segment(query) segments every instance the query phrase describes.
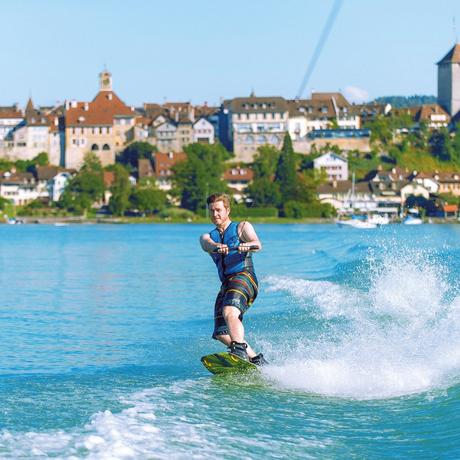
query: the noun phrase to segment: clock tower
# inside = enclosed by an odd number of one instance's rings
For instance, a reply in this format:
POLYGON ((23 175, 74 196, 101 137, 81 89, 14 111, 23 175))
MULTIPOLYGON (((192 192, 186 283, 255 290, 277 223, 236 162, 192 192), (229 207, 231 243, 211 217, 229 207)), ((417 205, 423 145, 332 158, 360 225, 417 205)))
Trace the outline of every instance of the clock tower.
POLYGON ((112 77, 111 73, 106 70, 103 70, 99 75, 100 92, 101 91, 112 91, 112 77))

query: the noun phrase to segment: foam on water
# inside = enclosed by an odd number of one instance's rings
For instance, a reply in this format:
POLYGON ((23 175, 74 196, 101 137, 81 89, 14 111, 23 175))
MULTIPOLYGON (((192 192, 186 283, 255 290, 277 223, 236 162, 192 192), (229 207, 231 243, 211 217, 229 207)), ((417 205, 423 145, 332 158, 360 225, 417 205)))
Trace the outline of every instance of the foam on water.
MULTIPOLYGON (((301 440, 285 435, 282 441, 275 441, 264 431, 248 435, 248 431, 261 414, 256 408, 238 408, 245 417, 234 419, 232 413, 225 410, 221 413, 215 399, 217 394, 209 395, 214 390, 212 379, 189 380, 143 390, 121 398, 121 402, 126 408, 115 414, 107 410, 94 414, 85 426, 66 431, 62 430, 39 432, 16 433, 4 430, 0 434, 0 458, 49 458, 113 460, 153 458, 157 459, 224 458, 241 458, 242 452, 259 452, 253 458, 266 458, 273 450, 283 452, 285 443, 292 447, 294 442, 304 458, 309 458, 308 449, 322 449, 329 441, 319 441, 312 438, 301 440)), ((230 394, 225 394, 225 389, 219 393, 221 407, 238 401, 234 385, 230 385, 230 394)))
MULTIPOLYGON (((183 411, 175 410, 170 406, 176 402, 178 409, 181 403, 170 399, 169 395, 189 391, 188 387, 194 383, 185 381, 178 385, 145 390, 126 397, 120 400, 127 408, 116 414, 108 410, 94 414, 87 425, 82 428, 69 431, 60 430, 45 432, 13 433, 6 431, 0 432, 0 452, 9 452, 9 458, 36 456, 49 456, 70 459, 82 458, 95 459, 170 458, 194 458, 199 453, 202 458, 216 449, 206 438, 204 424, 200 427, 193 423, 188 423, 183 411), (155 412, 162 413, 162 421, 158 422, 155 412)), ((189 397, 186 404, 194 405, 189 397)))
MULTIPOLYGON (((297 337, 293 345, 270 348, 270 343, 263 344, 275 363, 266 370, 266 374, 277 384, 285 388, 334 396, 367 399, 396 397, 448 386, 460 378, 460 297, 455 295, 448 282, 448 271, 428 253, 406 250, 395 254, 386 254, 379 259, 370 253, 366 261, 371 280, 367 290, 361 290, 337 283, 271 276, 266 281, 272 290, 285 292, 289 299, 317 320, 332 324, 339 321, 340 327, 331 328, 328 336, 321 335, 315 338, 303 336, 297 337)), ((361 268, 353 276, 362 276, 361 268)))

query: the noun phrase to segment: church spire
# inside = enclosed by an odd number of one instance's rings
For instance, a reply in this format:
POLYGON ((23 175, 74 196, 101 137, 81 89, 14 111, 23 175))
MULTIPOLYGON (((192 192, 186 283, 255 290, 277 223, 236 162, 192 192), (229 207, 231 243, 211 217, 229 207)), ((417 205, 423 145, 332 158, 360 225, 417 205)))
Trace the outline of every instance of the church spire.
POLYGON ((26 116, 31 114, 35 112, 35 111, 32 99, 33 98, 29 97, 25 110, 25 112, 26 116))

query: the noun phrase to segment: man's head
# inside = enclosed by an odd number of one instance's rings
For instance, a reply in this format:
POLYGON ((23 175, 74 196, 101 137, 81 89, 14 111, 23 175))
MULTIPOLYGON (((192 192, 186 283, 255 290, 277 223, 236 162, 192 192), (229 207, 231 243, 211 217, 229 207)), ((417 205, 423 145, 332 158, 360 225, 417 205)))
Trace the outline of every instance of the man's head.
POLYGON ((207 202, 211 220, 217 227, 222 226, 226 224, 229 219, 230 209, 230 199, 228 195, 221 193, 211 194, 207 199, 207 202))

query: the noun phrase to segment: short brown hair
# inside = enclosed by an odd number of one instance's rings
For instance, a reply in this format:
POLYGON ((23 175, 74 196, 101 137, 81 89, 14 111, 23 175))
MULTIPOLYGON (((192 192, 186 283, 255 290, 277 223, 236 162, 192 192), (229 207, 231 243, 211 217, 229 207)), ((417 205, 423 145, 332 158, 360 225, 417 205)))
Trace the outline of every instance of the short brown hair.
POLYGON ((230 207, 230 198, 227 194, 223 193, 214 193, 207 198, 207 204, 208 206, 213 203, 220 201, 224 203, 225 208, 229 209, 230 207))

